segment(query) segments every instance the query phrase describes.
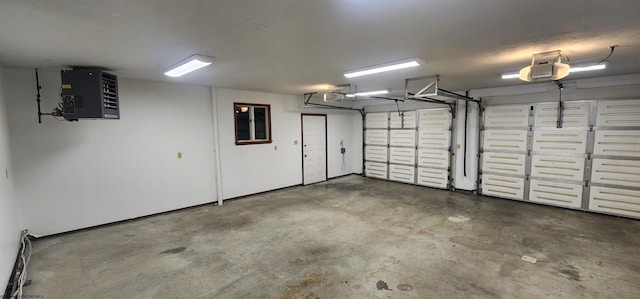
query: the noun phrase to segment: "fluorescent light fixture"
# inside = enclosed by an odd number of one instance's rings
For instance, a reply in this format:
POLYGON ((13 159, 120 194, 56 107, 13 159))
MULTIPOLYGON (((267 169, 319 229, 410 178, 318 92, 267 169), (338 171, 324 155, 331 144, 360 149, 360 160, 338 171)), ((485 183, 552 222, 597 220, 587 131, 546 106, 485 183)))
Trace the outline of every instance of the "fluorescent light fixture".
POLYGON ((416 58, 410 59, 392 63, 388 64, 374 66, 361 69, 345 73, 344 76, 347 78, 352 78, 367 75, 390 71, 419 66, 425 63, 423 60, 416 58))
POLYGON ((596 64, 596 65, 581 67, 571 67, 569 71, 570 73, 586 71, 597 70, 601 70, 606 68, 606 64, 596 64))
POLYGON ((515 73, 506 73, 502 74, 502 79, 515 79, 519 78, 520 75, 521 74, 513 72, 515 73))
MULTIPOLYGON (((596 70, 601 70, 606 68, 606 64, 602 63, 604 64, 598 64, 590 66, 580 67, 571 67, 570 66, 569 73, 571 73, 596 70)), ((521 74, 513 72, 515 73, 503 73, 502 75, 502 79, 516 79, 520 77, 520 75, 521 74)))
POLYGON ((178 77, 209 65, 212 63, 213 59, 214 58, 210 57, 199 55, 192 55, 169 68, 164 74, 171 77, 178 77))
POLYGON ((360 92, 352 94, 348 94, 345 96, 349 97, 364 96, 371 96, 375 95, 388 94, 390 91, 390 89, 385 89, 381 90, 377 90, 364 92, 360 92))

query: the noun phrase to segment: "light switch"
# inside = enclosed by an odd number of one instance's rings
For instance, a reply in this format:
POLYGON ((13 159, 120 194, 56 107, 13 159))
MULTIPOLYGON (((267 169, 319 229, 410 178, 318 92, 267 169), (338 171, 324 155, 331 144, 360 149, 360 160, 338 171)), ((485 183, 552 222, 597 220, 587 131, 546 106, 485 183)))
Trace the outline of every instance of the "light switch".
POLYGON ((459 144, 457 144, 457 149, 460 149, 461 147, 461 145, 459 144))
POLYGON ((274 150, 277 150, 278 149, 277 144, 275 147, 274 145, 274 150))
POLYGON ((180 159, 182 158, 182 152, 178 152, 177 154, 177 158, 180 159))
POLYGON ((298 144, 298 140, 294 140, 294 145, 297 145, 298 144))

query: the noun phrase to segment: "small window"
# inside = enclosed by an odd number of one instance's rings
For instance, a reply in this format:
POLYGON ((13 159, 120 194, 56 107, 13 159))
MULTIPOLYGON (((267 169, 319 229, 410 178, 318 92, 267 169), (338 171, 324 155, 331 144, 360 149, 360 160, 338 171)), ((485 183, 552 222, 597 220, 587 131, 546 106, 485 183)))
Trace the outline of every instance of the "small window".
POLYGON ((235 127, 236 145, 250 144, 271 143, 270 105, 258 104, 234 103, 235 123, 235 127))

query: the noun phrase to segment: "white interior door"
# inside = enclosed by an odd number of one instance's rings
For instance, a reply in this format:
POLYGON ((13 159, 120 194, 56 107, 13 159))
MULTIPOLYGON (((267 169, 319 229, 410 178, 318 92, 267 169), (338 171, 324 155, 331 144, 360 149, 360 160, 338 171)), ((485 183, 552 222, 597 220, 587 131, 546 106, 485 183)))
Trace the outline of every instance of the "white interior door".
POLYGON ((302 115, 303 170, 303 185, 326 181, 327 177, 327 161, 326 138, 326 115, 302 115))

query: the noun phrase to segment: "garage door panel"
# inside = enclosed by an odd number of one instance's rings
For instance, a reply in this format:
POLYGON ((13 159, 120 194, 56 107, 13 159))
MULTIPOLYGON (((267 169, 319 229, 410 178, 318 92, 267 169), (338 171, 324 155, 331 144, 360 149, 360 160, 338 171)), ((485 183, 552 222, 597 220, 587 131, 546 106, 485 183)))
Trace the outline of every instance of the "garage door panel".
POLYGON ((482 131, 481 183, 479 187, 482 194, 513 199, 527 199, 534 202, 579 209, 585 207, 590 211, 636 217, 640 217, 640 99, 632 100, 564 102, 562 113, 562 128, 556 128, 558 119, 558 103, 554 102, 525 105, 494 106, 485 108, 482 131))
POLYGON ((432 187, 447 189, 448 185, 448 171, 440 169, 433 169, 418 167, 418 174, 417 183, 421 185, 432 187))
POLYGON ((582 181, 584 177, 584 171, 585 159, 583 158, 560 157, 556 156, 533 156, 531 166, 531 176, 555 179, 567 180, 582 181))
POLYGON ((484 132, 484 138, 483 149, 486 151, 500 150, 515 151, 527 151, 527 130, 489 130, 484 132))
POLYGON ((418 110, 419 120, 419 127, 425 129, 449 129, 451 125, 451 112, 447 109, 429 109, 427 110, 418 110))
POLYGON ((592 183, 609 184, 625 186, 636 187, 640 187, 640 161, 619 160, 605 159, 594 159, 593 164, 592 183))
POLYGON ((385 147, 388 143, 388 131, 386 130, 366 130, 365 133, 365 144, 368 145, 385 145, 385 147))
POLYGON ((408 183, 415 183, 415 167, 401 165, 397 165, 389 164, 389 179, 391 180, 408 183))
POLYGON ((415 130, 391 130, 390 133, 390 143, 388 143, 392 146, 408 146, 412 147, 415 146, 415 130))
POLYGON ((602 130, 596 131, 595 135, 594 154, 599 155, 633 157, 640 157, 640 130, 602 130))
POLYGON ((524 127, 528 126, 530 109, 530 105, 507 105, 503 106, 490 106, 485 108, 484 115, 484 125, 487 127, 524 127))
POLYGON ((418 131, 419 137, 418 145, 422 147, 441 148, 450 148, 450 131, 446 130, 421 130, 418 131))
POLYGON ((524 179, 522 178, 483 174, 482 177, 482 194, 506 198, 515 199, 523 199, 524 195, 524 179))
POLYGON ((587 131, 579 131, 565 130, 559 129, 561 130, 538 130, 534 132, 533 145, 533 151, 536 152, 556 153, 579 154, 584 154, 586 149, 587 135, 587 131))
POLYGON ((589 206, 590 210, 613 213, 635 217, 640 217, 640 191, 596 186, 591 186, 589 206))
POLYGON ((555 205, 576 208, 581 208, 583 187, 582 185, 535 180, 531 180, 530 185, 530 194, 529 199, 532 201, 542 203, 555 205))
POLYGON ((388 149, 387 147, 379 146, 365 146, 365 160, 369 161, 386 162, 387 162, 387 157, 388 149))
POLYGON ((413 111, 407 111, 405 112, 401 112, 402 114, 396 113, 398 112, 393 112, 389 114, 390 124, 390 128, 416 128, 416 113, 413 111))
POLYGON ((389 147, 389 159, 390 163, 408 164, 412 165, 415 164, 415 148, 405 148, 389 147))
POLYGON ((501 173, 509 175, 525 175, 526 160, 526 156, 521 154, 499 153, 495 153, 487 152, 483 154, 482 167, 482 171, 485 172, 501 173))
POLYGON ((425 167, 431 167, 447 169, 449 166, 449 153, 448 151, 433 149, 426 149, 420 148, 422 149, 418 149, 418 166, 425 167))
POLYGON ((388 126, 388 113, 367 113, 365 119, 365 128, 387 128, 388 126))
POLYGON ((367 176, 381 178, 401 182, 440 188, 447 188, 449 183, 450 168, 451 126, 452 119, 450 109, 446 108, 439 108, 403 112, 400 116, 397 112, 381 113, 367 113, 365 120, 365 172, 367 176), (421 170, 420 180, 418 182, 418 171, 416 167, 419 162, 421 170))
POLYGON ((387 164, 385 163, 371 162, 365 162, 365 173, 367 177, 372 177, 386 179, 387 177, 387 164))
MULTIPOLYGON (((562 121, 563 127, 588 127, 589 125, 590 103, 586 102, 565 102, 562 114, 562 121)), ((534 105, 534 126, 539 127, 557 127, 558 111, 558 103, 542 103, 534 105)))
POLYGON ((596 126, 600 127, 603 126, 640 126, 640 100, 623 100, 621 101, 599 101, 597 107, 597 117, 596 126))

